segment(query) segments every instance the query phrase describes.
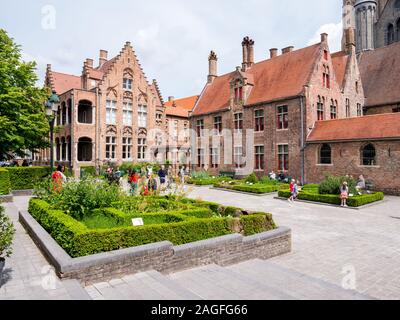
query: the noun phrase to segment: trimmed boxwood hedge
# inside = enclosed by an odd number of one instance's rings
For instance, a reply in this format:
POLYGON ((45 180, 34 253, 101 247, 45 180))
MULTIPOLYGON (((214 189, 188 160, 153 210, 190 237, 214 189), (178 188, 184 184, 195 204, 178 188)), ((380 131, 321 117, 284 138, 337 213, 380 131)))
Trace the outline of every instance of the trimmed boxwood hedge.
POLYGON ((26 190, 33 189, 36 183, 40 181, 44 178, 49 176, 51 173, 50 167, 11 167, 6 169, 9 173, 10 177, 11 187, 12 190, 26 190))
POLYGON ((248 236, 264 232, 266 230, 272 230, 277 228, 277 226, 274 221, 272 215, 273 214, 265 213, 255 213, 255 214, 244 216, 241 217, 241 224, 243 228, 245 235, 248 236))
MULTIPOLYGON (((339 205, 341 204, 341 200, 339 195, 332 195, 320 194, 307 191, 301 191, 298 196, 298 200, 303 200, 339 205)), ((359 196, 350 197, 347 202, 349 207, 358 207, 378 201, 384 200, 384 194, 381 192, 376 192, 378 193, 367 194, 359 196)), ((279 197, 286 198, 290 198, 291 194, 289 190, 279 192, 279 197)))
POLYGON ((5 168, 0 168, 0 195, 6 195, 10 194, 11 189, 10 176, 8 170, 4 169, 5 168))
MULTIPOLYGON (((140 227, 120 227, 109 229, 101 229, 91 230, 82 223, 60 211, 52 210, 49 204, 36 198, 30 200, 29 210, 31 214, 72 257, 79 257, 126 248, 164 241, 170 241, 175 245, 179 245, 235 233, 235 218, 206 218, 200 219, 177 213, 164 213, 138 214, 137 217, 144 217, 144 219, 161 215, 171 223, 151 224, 140 227), (183 221, 173 222, 180 219, 183 221)), ((271 230, 275 228, 271 214, 257 214, 256 215, 244 216, 236 220, 240 222, 240 226, 246 236, 257 233, 271 230)), ((111 207, 97 212, 121 219, 127 219, 127 214, 111 207)))

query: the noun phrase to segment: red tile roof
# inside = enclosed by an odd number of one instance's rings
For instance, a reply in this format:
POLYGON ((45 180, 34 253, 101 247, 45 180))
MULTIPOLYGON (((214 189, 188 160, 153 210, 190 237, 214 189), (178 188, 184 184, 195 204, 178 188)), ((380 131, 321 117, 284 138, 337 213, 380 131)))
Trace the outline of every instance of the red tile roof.
POLYGON ((189 118, 189 114, 193 109, 197 101, 199 96, 195 95, 197 96, 193 96, 180 99, 176 99, 176 100, 165 103, 166 111, 166 115, 169 116, 173 116, 189 118))
POLYGON ((316 122, 315 127, 310 134, 307 140, 309 142, 345 141, 358 140, 392 139, 396 138, 400 139, 400 113, 392 113, 390 114, 380 114, 361 117, 322 121, 316 122))
POLYGON ((400 102, 400 41, 391 45, 371 51, 366 51, 361 54, 359 60, 360 69, 364 91, 366 95, 366 106, 388 105, 400 102))
MULTIPOLYGON (((309 80, 317 59, 320 53, 321 44, 317 44, 305 48, 288 53, 254 64, 251 68, 246 71, 246 75, 254 85, 245 105, 250 105, 282 99, 299 95, 303 90, 304 86, 309 80)), ((213 83, 206 86, 197 104, 193 113, 194 116, 206 114, 226 110, 230 104, 230 82, 233 78, 236 72, 232 72, 216 78, 213 83)))
POLYGON ((53 88, 59 95, 71 90, 72 89, 80 89, 81 87, 81 77, 52 71, 52 77, 54 88, 53 88))
POLYGON ((337 81, 340 87, 343 88, 346 69, 348 63, 349 55, 347 55, 345 51, 342 51, 332 54, 332 61, 336 78, 337 81))
POLYGON ((104 73, 103 72, 98 70, 93 69, 89 71, 89 77, 93 79, 99 80, 103 80, 102 79, 104 75, 104 73))

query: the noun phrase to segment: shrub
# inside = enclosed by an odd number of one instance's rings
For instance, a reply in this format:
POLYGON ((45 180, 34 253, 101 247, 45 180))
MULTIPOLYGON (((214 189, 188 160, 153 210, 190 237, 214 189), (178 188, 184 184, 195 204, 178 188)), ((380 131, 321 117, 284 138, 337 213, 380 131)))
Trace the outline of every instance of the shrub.
POLYGON ((11 189, 14 190, 24 190, 33 189, 36 184, 42 180, 50 176, 51 172, 51 168, 47 167, 11 167, 7 169, 10 175, 11 189))
MULTIPOLYGON (((298 196, 298 200, 305 200, 309 201, 327 203, 329 204, 340 205, 341 203, 340 195, 334 195, 324 194, 312 193, 308 191, 301 191, 298 196)), ((353 207, 359 207, 371 203, 385 199, 384 198, 384 194, 379 192, 378 193, 368 194, 363 195, 359 196, 350 197, 347 202, 348 206, 353 207)), ((279 197, 286 198, 290 198, 291 194, 289 190, 283 190, 279 192, 279 197)))
POLYGON ((258 194, 270 193, 278 191, 279 186, 269 185, 263 185, 259 184, 253 185, 246 185, 245 184, 241 185, 233 186, 233 190, 246 192, 258 194))
POLYGON ((319 186, 319 193, 322 194, 330 194, 339 195, 341 194, 340 189, 344 181, 345 183, 345 180, 348 184, 349 189, 350 193, 356 193, 356 182, 353 178, 349 177, 341 177, 329 176, 325 178, 325 179, 319 186))
POLYGON ((240 221, 245 235, 248 236, 276 229, 277 227, 272 217, 272 214, 260 213, 256 213, 254 214, 245 216, 245 215, 240 218, 240 221))
POLYGON ((253 183, 254 184, 258 182, 259 180, 255 173, 252 173, 252 174, 248 176, 245 180, 245 182, 249 183, 253 183))
MULTIPOLYGON (((10 218, 4 213, 4 207, 0 205, 0 258, 10 257, 12 253, 12 243, 15 232, 15 230, 10 218)), ((1 278, 0 281, 1 283, 1 278)))
POLYGON ((6 195, 10 194, 11 189, 10 176, 8 170, 4 169, 5 168, 0 168, 0 195, 6 195))
POLYGON ((81 178, 88 176, 95 176, 96 174, 96 168, 93 166, 82 166, 81 168, 80 166, 81 178))
POLYGON ((208 172, 204 171, 199 171, 197 172, 192 172, 190 176, 193 179, 206 179, 210 178, 210 176, 208 172))
POLYGON ((51 204, 52 208, 61 210, 78 220, 82 220, 84 216, 88 214, 93 210, 99 208, 110 207, 113 202, 118 201, 121 194, 118 185, 110 185, 105 181, 87 176, 81 180, 71 180, 64 184, 60 192, 53 191, 51 180, 39 186, 35 191, 35 195, 48 202, 51 204))

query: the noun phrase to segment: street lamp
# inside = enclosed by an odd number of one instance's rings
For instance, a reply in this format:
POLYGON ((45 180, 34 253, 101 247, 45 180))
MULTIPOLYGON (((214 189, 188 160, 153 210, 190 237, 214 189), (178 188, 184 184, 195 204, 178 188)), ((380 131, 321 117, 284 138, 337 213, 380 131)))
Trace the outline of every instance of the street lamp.
POLYGON ((54 90, 52 94, 46 102, 45 104, 46 110, 46 114, 49 122, 50 128, 50 137, 51 145, 50 156, 50 160, 51 172, 55 171, 54 170, 54 127, 55 123, 56 115, 58 111, 60 100, 58 96, 54 90))

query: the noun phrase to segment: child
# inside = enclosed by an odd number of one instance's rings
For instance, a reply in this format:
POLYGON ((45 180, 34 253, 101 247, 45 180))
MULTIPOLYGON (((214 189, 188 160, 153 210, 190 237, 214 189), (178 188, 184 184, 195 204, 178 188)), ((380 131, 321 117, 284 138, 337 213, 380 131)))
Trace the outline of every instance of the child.
POLYGON ((294 197, 295 185, 295 181, 293 178, 290 184, 290 191, 291 195, 289 199, 287 200, 290 201, 294 201, 294 197))
POLYGON ((344 181, 341 187, 341 207, 348 207, 347 202, 348 196, 349 198, 349 192, 348 183, 344 181))

